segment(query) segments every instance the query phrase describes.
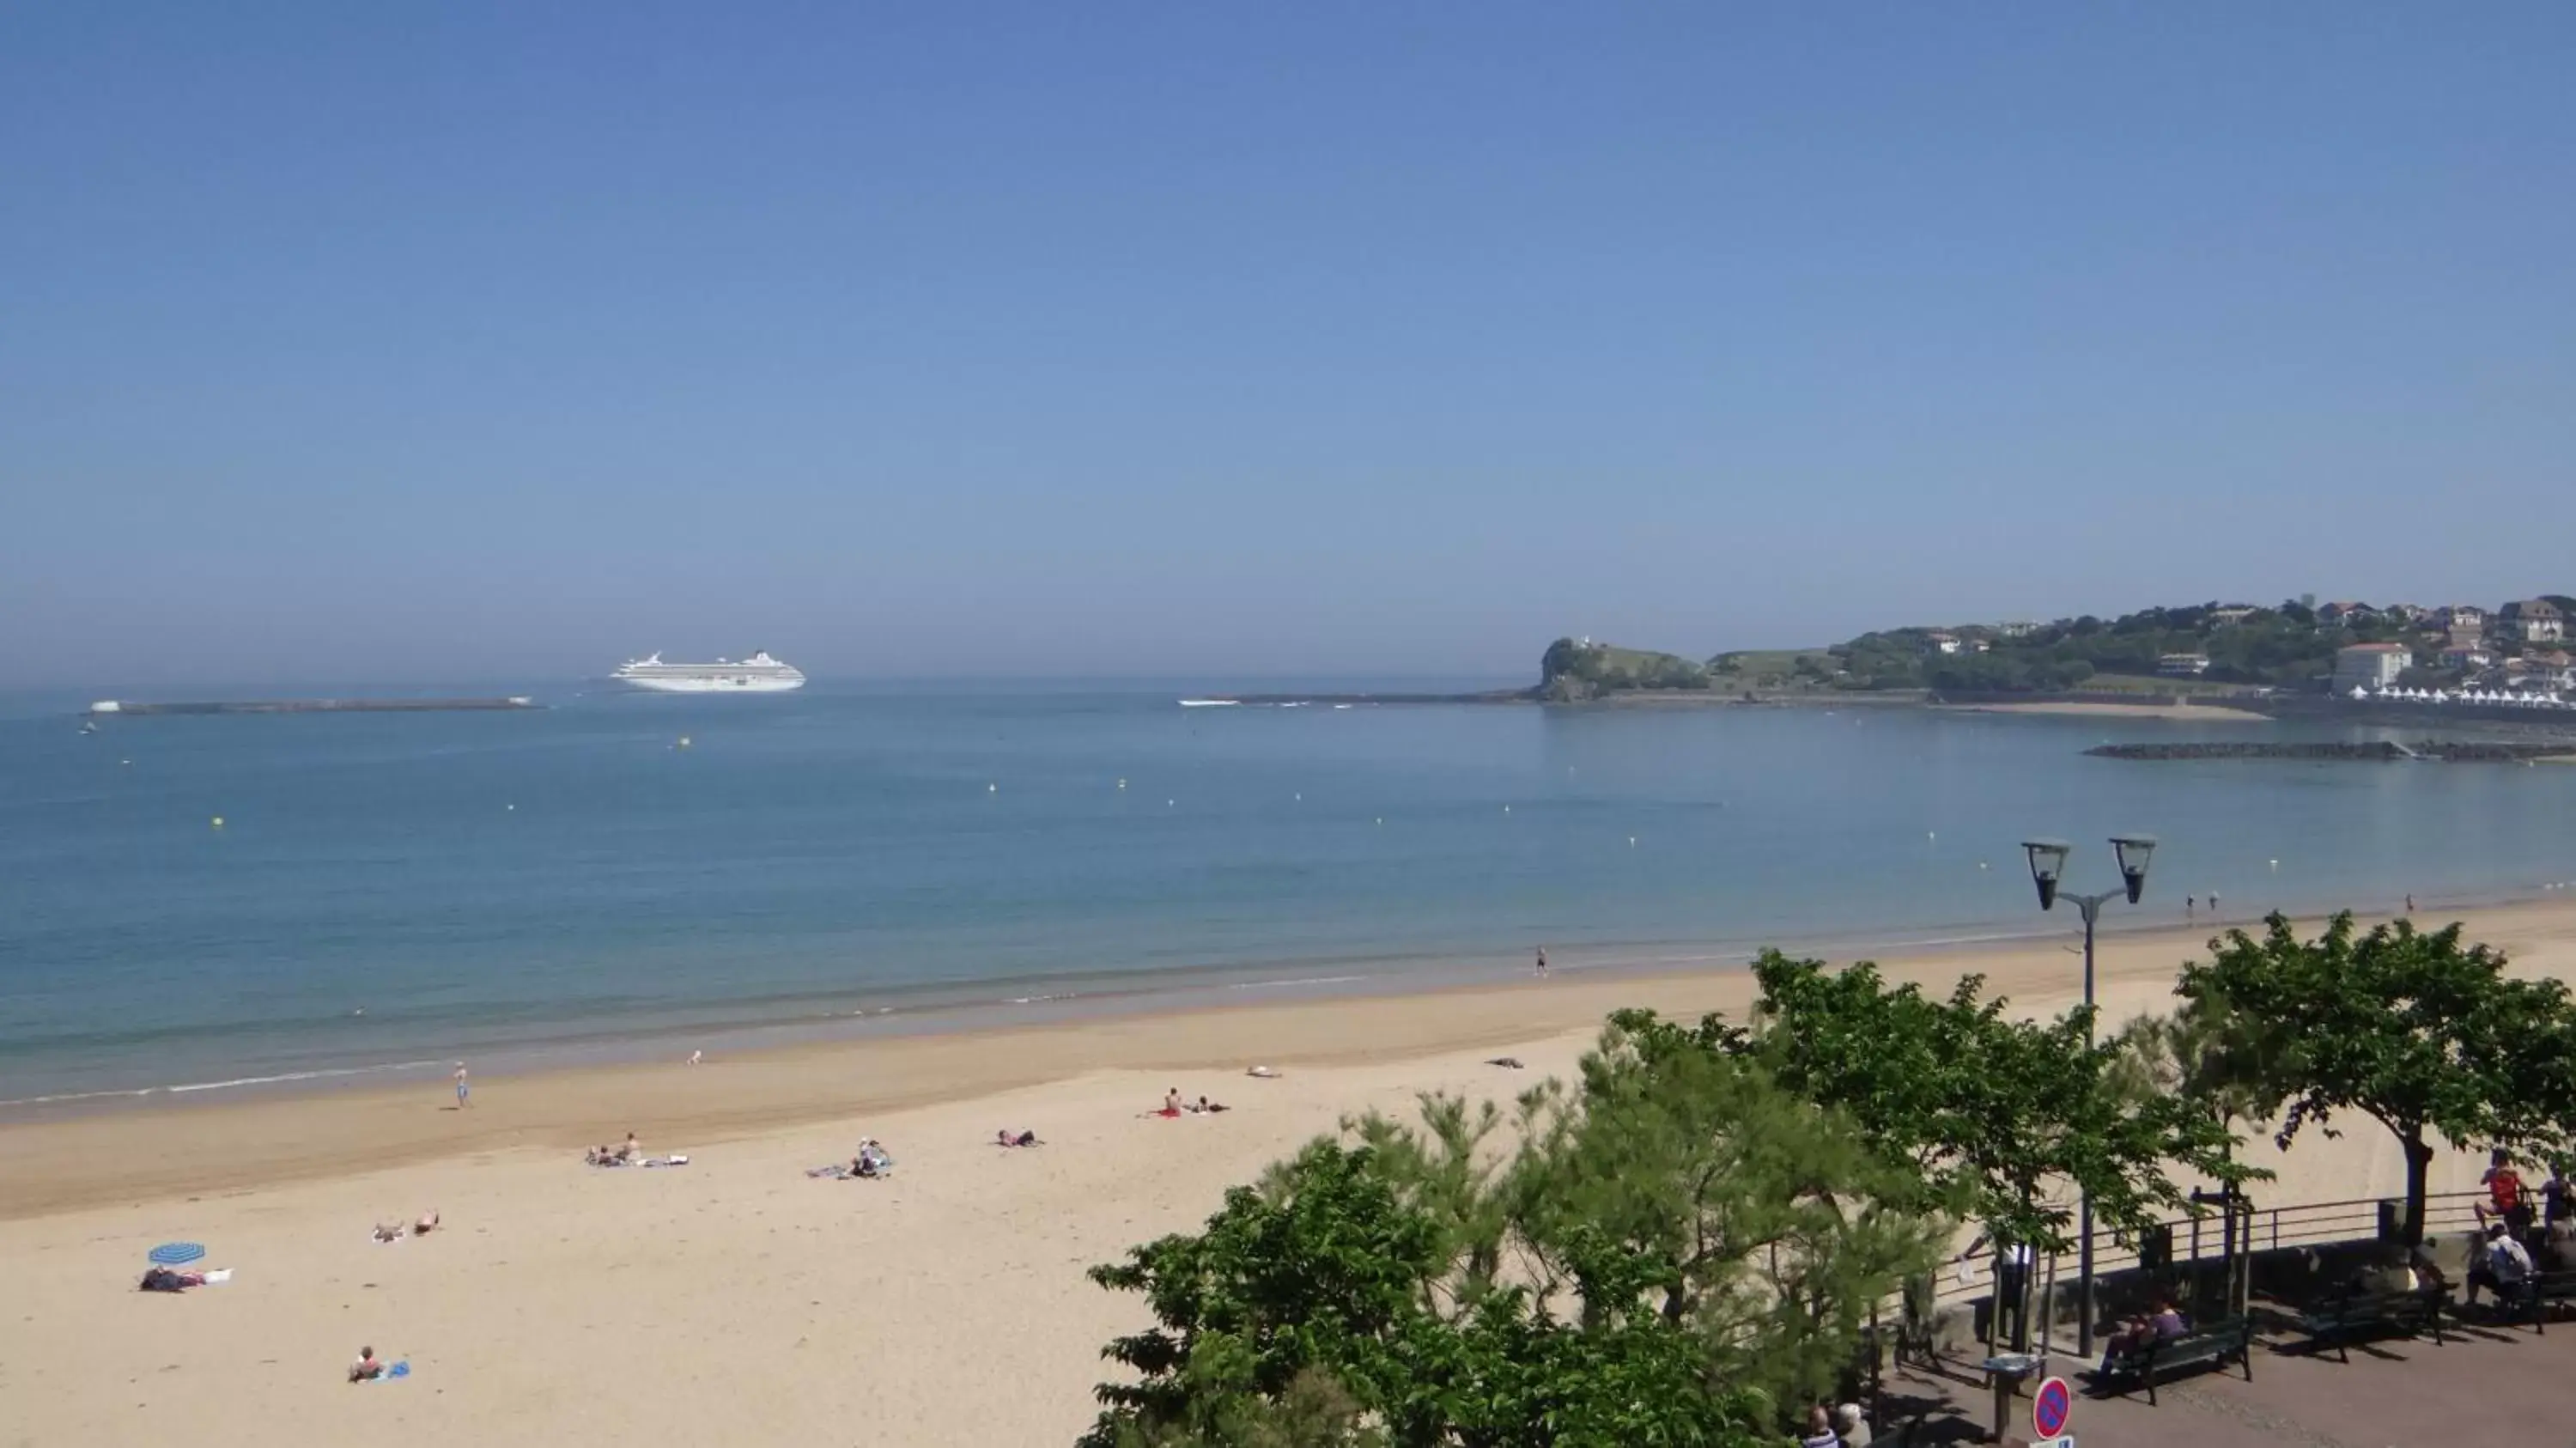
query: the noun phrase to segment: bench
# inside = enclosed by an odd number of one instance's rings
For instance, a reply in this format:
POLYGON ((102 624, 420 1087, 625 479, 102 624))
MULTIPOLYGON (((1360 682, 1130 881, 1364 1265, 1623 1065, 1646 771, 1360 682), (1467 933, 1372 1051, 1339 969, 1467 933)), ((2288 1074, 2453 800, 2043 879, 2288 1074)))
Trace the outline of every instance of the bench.
POLYGON ((2356 1336, 2385 1331, 2399 1331, 2413 1337, 2429 1326, 2438 1344, 2443 1343, 2442 1312, 2447 1303, 2448 1287, 2435 1285, 2401 1292, 2366 1292, 2319 1299, 2306 1309, 2299 1322, 2299 1331, 2320 1347, 2332 1342, 2341 1361, 2349 1362, 2348 1345, 2356 1336))
POLYGON ((2527 1312, 2536 1333, 2544 1335, 2549 1305, 2576 1299, 2576 1268, 2534 1273, 2514 1295, 2514 1306, 2527 1312))
POLYGON ((2156 1386, 2159 1375, 2191 1367, 2224 1365, 2230 1358, 2235 1359, 2251 1382, 2251 1321, 2244 1317, 2220 1319, 2181 1336, 2149 1341, 2133 1351, 2106 1355, 2094 1375, 2095 1384, 2144 1383, 2151 1407, 2156 1404, 2156 1386))

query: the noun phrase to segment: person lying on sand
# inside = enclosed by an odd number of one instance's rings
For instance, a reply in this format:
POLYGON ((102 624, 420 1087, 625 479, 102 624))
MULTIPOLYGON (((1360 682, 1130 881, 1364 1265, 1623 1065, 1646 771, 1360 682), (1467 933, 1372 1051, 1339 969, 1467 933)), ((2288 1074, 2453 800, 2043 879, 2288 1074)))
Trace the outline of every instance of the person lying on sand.
POLYGON ((1246 1072, 1247 1076, 1257 1079, 1277 1079, 1280 1073, 1265 1065, 1255 1065, 1246 1072))
POLYGON ((206 1275, 201 1272, 183 1272, 160 1266, 153 1266, 142 1275, 138 1290, 175 1293, 206 1284, 206 1275))
POLYGON ((1042 1144, 1034 1131, 1030 1130, 1014 1133, 1006 1128, 997 1131, 997 1144, 1004 1147, 1034 1147, 1042 1144))
POLYGON ((1187 1109, 1193 1114, 1211 1114, 1226 1111, 1231 1108, 1222 1103, 1212 1103, 1208 1097, 1202 1095, 1195 1104, 1187 1109))
POLYGON ((397 1223, 387 1223, 379 1222, 373 1229, 373 1239, 380 1244, 400 1241, 405 1235, 404 1229, 397 1223))
POLYGON ((379 1378, 384 1375, 387 1365, 375 1356, 371 1346, 362 1346, 360 1357, 349 1368, 349 1381, 355 1383, 379 1378))
POLYGON ((1504 1056, 1490 1059, 1485 1063, 1509 1069, 1524 1069, 1524 1063, 1515 1057, 1504 1056))

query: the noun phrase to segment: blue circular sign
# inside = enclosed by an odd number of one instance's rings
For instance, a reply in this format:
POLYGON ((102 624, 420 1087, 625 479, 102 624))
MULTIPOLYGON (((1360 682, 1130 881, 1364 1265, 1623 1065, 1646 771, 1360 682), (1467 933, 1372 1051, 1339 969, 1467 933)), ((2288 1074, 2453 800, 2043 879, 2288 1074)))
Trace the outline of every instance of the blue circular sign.
POLYGON ((2041 1384, 2033 1399, 2033 1425, 2037 1436, 2043 1439, 2055 1438, 2063 1434, 2071 1413, 2071 1394, 2066 1380, 2052 1376, 2041 1384))

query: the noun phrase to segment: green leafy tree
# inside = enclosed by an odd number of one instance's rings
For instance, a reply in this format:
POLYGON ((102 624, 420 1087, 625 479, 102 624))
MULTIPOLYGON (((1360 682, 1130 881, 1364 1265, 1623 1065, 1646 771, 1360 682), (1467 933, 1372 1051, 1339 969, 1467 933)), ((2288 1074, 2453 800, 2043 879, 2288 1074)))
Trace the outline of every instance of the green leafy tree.
POLYGON ((2070 1209, 2049 1194, 2061 1182, 2089 1193, 2099 1223, 2132 1237, 2167 1212, 2191 1209, 2188 1197, 2167 1173, 2168 1163, 2226 1183, 2261 1174, 2232 1159, 2230 1135, 2221 1120, 2175 1096, 2133 1101, 2116 1086, 2117 1045, 2088 1045, 2091 1015, 2081 1008, 2048 1022, 2009 1019, 2004 999, 1984 1000, 1982 977, 1966 977, 1947 1000, 1934 1000, 1910 984, 1890 989, 1870 962, 1836 972, 1768 950, 1756 963, 1763 1030, 1745 1040, 1792 1090, 1848 1114, 1877 1149, 1951 1192, 1995 1240, 2053 1252, 2072 1247, 2070 1209))
POLYGON ((2188 1001, 2222 1006, 2260 1035, 2270 1079, 2269 1108, 2286 1107, 2277 1138, 2284 1148, 2311 1122, 2330 1133, 2337 1112, 2367 1115, 2396 1136, 2407 1166, 2405 1242, 2422 1241, 2426 1176, 2437 1139, 2458 1149, 2492 1144, 2547 1153, 2565 1148, 2576 1111, 2576 1009, 2563 982, 2509 978, 2504 955, 2484 945, 2463 945, 2460 925, 2424 934, 2404 919, 2360 934, 2349 912, 2336 916, 2317 939, 2301 940, 2286 917, 2272 915, 2261 937, 2229 931, 2210 960, 2187 965, 2177 991, 2188 1001))
POLYGON ((1233 1194, 1201 1235, 1165 1238, 1092 1275, 1107 1286, 1145 1293, 1158 1325, 1108 1347, 1138 1380, 1106 1386, 1092 1445, 1266 1445, 1294 1426, 1317 1443, 1458 1444, 1745 1444, 1786 1428, 1785 1410, 1844 1387, 1872 1308, 1936 1260, 1955 1220, 1917 1172, 1876 1152, 1848 1120, 1782 1089, 1724 1028, 1689 1029, 1640 1011, 1614 1016, 1573 1084, 1546 1083, 1510 1109, 1433 1094, 1411 1124, 1374 1114, 1344 1124, 1351 1143, 1320 1141, 1233 1194))
POLYGON ((1585 1304, 1583 1322, 1562 1320, 1537 1293, 1518 1285, 1469 1294, 1434 1289, 1454 1238, 1429 1208, 1408 1200, 1370 1147, 1315 1141, 1259 1188, 1235 1188, 1201 1234, 1167 1236, 1091 1273, 1104 1286, 1143 1293, 1158 1325, 1112 1342, 1104 1354, 1134 1370, 1138 1380, 1099 1387, 1104 1410, 1085 1448, 1380 1444, 1401 1448, 1646 1444, 1683 1448, 1754 1448, 1769 1410, 1757 1395, 1718 1382, 1697 1339, 1642 1305, 1669 1267, 1593 1235, 1567 1243, 1566 1259, 1585 1304))
POLYGON ((2131 1019, 2113 1039, 2115 1055, 2108 1072, 2109 1085, 2133 1106, 2143 1106, 2158 1098, 2174 1097, 2201 1107, 2231 1133, 2236 1123, 2261 1119, 2277 1107, 2282 1094, 2267 1063, 2271 1056, 2259 1028, 2220 999, 2188 1000, 2169 1015, 2142 1015, 2131 1019))

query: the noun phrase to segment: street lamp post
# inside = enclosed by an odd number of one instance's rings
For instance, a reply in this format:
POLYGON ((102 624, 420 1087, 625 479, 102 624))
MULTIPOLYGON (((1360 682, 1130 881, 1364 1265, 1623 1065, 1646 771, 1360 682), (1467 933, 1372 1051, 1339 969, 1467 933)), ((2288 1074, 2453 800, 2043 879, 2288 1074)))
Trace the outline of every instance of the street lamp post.
MULTIPOLYGON (((2111 838, 2123 884, 2122 890, 2088 894, 2068 892, 2061 897, 2079 906, 2084 928, 2084 1004, 2088 1010, 2087 1049, 2095 1043, 2090 1009, 2095 1005, 2095 930, 2101 905, 2123 896, 2132 904, 2140 902, 2156 840, 2150 835, 2131 834, 2111 838)), ((2078 1356, 2091 1356, 2095 1311, 2093 1214, 2088 1190, 2080 1196, 2079 1313, 2078 1356)), ((2042 911, 2051 910, 2061 895, 2059 887, 2072 846, 2064 840, 2037 838, 2023 842, 2042 911)))

